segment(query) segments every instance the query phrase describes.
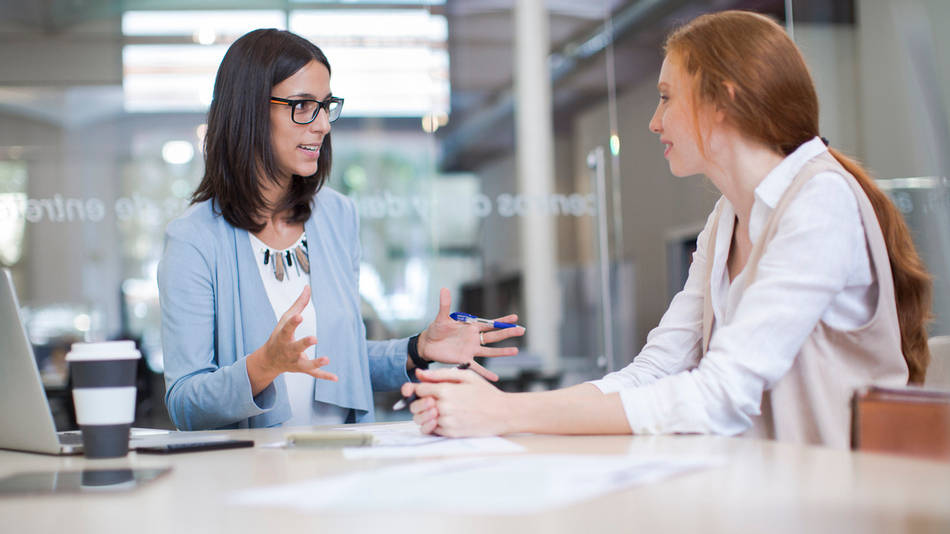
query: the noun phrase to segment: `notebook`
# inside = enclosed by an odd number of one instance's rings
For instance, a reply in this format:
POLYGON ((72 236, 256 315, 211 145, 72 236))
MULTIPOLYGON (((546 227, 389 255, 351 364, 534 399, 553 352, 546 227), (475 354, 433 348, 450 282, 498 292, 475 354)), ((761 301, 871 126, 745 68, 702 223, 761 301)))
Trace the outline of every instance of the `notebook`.
POLYGON ((899 388, 872 387, 856 391, 852 403, 852 448, 856 450, 893 453, 945 461, 950 461, 950 391, 910 386, 899 388))

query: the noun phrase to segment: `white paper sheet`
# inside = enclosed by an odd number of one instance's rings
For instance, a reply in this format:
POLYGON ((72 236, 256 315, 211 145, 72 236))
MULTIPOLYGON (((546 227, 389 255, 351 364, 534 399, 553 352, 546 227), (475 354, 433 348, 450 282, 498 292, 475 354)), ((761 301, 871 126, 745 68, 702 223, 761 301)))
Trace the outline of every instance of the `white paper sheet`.
POLYGON ((343 456, 348 459, 381 458, 402 458, 463 455, 470 456, 478 454, 511 453, 524 451, 523 447, 503 438, 496 437, 478 438, 448 438, 422 434, 414 422, 356 427, 339 427, 334 430, 352 431, 372 434, 375 441, 373 447, 343 447, 343 456))
POLYGON ((419 427, 414 423, 410 421, 388 424, 380 424, 355 427, 351 425, 334 427, 333 431, 346 431, 373 434, 375 446, 387 446, 420 445, 445 440, 446 438, 421 433, 419 427))
POLYGON ((411 510, 418 506, 418 495, 426 495, 426 507, 448 513, 491 515, 510 515, 534 513, 587 499, 640 484, 655 482, 682 472, 709 467, 718 463, 707 458, 653 457, 614 455, 515 455, 418 462, 267 488, 237 492, 229 500, 235 505, 289 508, 305 512, 316 511, 362 512, 411 510), (300 499, 301 495, 320 495, 321 499, 300 499))

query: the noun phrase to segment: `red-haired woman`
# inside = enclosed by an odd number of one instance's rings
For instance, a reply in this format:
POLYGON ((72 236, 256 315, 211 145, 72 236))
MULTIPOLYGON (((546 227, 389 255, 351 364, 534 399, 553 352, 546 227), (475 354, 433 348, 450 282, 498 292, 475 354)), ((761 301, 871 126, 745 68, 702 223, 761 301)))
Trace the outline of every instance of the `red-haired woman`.
POLYGON ((648 127, 658 135, 675 176, 706 175, 722 194, 700 235, 687 281, 631 365, 596 381, 550 392, 509 394, 499 391, 473 373, 455 370, 419 372, 424 383, 403 385, 404 395, 413 391, 421 398, 410 406, 422 430, 450 436, 506 433, 520 431, 551 433, 695 433, 740 434, 845 447, 849 436, 849 400, 855 388, 870 384, 899 385, 922 382, 929 358, 924 327, 930 311, 930 280, 900 214, 859 165, 828 146, 819 135, 818 99, 800 51, 780 26, 767 17, 747 12, 731 11, 701 16, 668 36, 658 86, 661 100, 648 127))

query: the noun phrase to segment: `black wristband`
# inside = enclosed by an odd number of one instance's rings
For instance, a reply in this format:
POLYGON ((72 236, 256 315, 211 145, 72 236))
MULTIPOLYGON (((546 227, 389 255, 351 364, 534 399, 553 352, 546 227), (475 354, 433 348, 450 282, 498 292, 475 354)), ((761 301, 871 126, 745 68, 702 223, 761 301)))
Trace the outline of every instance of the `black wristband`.
POLYGON ((418 341, 419 335, 417 335, 410 337, 408 343, 408 356, 417 369, 427 370, 429 367, 430 362, 421 357, 418 352, 418 341))

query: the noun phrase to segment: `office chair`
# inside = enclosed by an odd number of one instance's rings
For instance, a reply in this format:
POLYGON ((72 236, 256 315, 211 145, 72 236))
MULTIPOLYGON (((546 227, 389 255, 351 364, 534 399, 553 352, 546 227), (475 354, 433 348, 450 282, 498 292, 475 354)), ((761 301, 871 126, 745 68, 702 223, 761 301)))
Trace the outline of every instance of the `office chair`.
POLYGON ((931 360, 926 373, 925 382, 925 387, 930 388, 945 389, 950 390, 950 336, 937 336, 929 338, 928 343, 931 354, 931 360))

